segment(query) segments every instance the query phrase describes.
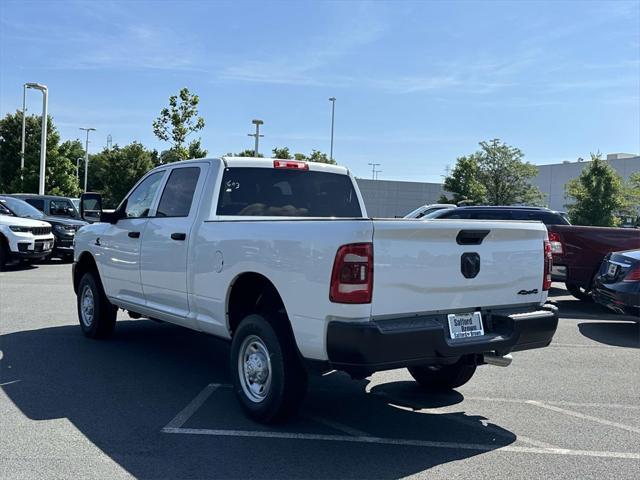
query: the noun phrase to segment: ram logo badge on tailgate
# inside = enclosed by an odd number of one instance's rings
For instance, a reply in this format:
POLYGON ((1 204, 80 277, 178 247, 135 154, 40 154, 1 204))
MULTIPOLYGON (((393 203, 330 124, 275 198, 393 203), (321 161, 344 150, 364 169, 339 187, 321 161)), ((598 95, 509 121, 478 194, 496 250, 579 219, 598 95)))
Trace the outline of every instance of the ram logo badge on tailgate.
POLYGON ((480 268, 480 257, 478 253, 472 252, 466 252, 461 257, 461 272, 465 278, 475 278, 479 272, 480 268))

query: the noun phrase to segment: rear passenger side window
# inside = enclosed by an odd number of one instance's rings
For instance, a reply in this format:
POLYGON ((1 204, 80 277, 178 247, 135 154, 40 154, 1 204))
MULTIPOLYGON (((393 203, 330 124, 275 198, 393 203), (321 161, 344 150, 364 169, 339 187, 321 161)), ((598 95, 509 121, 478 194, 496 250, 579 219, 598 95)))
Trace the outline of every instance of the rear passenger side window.
POLYGON ((185 217, 189 216, 195 191, 200 173, 200 167, 187 167, 185 168, 176 168, 172 170, 161 197, 156 216, 161 217, 185 217))

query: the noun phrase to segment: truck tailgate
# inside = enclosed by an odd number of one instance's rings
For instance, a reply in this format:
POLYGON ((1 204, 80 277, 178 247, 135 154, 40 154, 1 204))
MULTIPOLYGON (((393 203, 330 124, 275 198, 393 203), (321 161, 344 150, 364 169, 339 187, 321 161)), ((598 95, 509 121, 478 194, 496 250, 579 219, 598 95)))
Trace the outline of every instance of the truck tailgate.
POLYGON ((422 221, 400 220, 374 220, 374 282, 372 313, 373 317, 440 311, 461 311, 487 307, 511 306, 544 302, 547 292, 542 292, 544 261, 544 241, 548 235, 542 222, 530 222, 436 220, 422 221))

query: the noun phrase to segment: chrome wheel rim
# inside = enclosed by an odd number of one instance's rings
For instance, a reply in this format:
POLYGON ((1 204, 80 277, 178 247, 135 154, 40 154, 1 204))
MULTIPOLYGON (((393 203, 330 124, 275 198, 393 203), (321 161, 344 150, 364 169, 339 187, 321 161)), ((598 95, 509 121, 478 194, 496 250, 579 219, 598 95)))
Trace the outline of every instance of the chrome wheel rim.
POLYGON ((94 318, 94 306, 95 308, 94 298, 92 290, 89 285, 85 285, 82 291, 81 298, 80 306, 80 310, 82 322, 86 328, 90 328, 93 322, 94 318))
POLYGON ((244 339, 239 351, 238 362, 238 372, 241 385, 245 395, 254 403, 258 403, 264 400, 267 396, 270 390, 272 377, 271 370, 271 364, 269 351, 263 341, 257 336, 251 335, 244 339))

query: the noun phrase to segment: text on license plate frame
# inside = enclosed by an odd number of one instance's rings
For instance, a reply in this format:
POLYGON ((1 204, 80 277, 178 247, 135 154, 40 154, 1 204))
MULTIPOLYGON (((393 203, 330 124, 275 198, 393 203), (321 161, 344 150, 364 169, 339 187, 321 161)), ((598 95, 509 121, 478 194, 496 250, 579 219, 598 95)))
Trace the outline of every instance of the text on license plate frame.
POLYGON ((481 312, 478 311, 470 312, 455 314, 447 314, 450 337, 453 340, 481 337, 485 334, 483 325, 481 312))

